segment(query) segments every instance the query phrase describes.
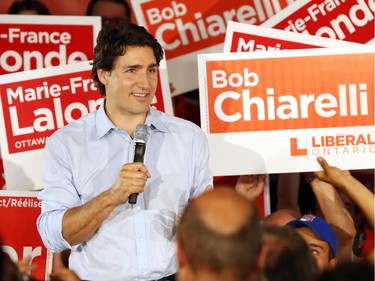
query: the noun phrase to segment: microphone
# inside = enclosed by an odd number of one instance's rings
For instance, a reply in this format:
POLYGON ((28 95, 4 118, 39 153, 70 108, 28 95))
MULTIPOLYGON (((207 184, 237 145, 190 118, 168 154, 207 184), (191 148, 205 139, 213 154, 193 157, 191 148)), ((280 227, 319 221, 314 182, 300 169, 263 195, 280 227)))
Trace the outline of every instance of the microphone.
MULTIPOLYGON (((135 144, 134 153, 134 162, 144 162, 144 157, 146 149, 146 144, 149 137, 149 134, 150 128, 148 125, 144 124, 138 124, 134 132, 134 140, 135 144)), ((134 193, 129 196, 128 201, 131 204, 136 204, 137 200, 138 193, 134 193)))

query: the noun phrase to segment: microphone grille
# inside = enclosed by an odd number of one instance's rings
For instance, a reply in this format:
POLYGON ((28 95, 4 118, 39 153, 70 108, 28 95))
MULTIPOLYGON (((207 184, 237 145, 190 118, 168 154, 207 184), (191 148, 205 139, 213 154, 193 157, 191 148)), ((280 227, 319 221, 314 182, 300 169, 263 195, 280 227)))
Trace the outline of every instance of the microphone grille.
POLYGON ((137 142, 146 144, 150 134, 149 131, 150 131, 150 127, 148 125, 144 124, 138 124, 135 129, 134 136, 134 142, 137 142))

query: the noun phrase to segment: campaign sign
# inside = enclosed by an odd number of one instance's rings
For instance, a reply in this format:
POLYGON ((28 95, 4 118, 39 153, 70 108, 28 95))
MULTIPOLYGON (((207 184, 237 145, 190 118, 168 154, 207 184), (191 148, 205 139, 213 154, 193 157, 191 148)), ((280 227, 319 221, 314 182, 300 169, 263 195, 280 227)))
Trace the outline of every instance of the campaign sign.
POLYGON ((247 0, 228 1, 224 0, 203 1, 175 0, 160 0, 156 1, 148 0, 132 0, 131 2, 138 24, 144 26, 155 36, 166 52, 169 75, 169 79, 175 89, 174 95, 184 93, 198 88, 197 55, 199 53, 221 52, 226 30, 226 24, 229 20, 258 25, 277 13, 292 2, 291 0, 255 0, 251 1, 247 0))
MULTIPOLYGON (((252 25, 230 21, 228 22, 224 45, 224 52, 248 52, 250 53, 260 51, 276 51, 290 49, 301 49, 321 47, 350 47, 361 46, 362 44, 353 43, 344 41, 331 39, 304 34, 290 32, 278 29, 252 25)), ((269 205, 270 199, 269 193, 266 189, 263 195, 261 197, 265 203, 269 205)))
MULTIPOLYGON (((53 132, 88 113, 98 109, 103 100, 91 77, 91 68, 90 61, 72 64, 4 75, 0 76, 0 141, 7 189, 24 190, 39 189, 43 188, 40 175, 42 151, 48 138, 53 132)), ((162 111, 172 115, 172 107, 165 61, 162 61, 159 70, 159 82, 156 95, 151 105, 162 111)))
POLYGON ((52 254, 45 247, 41 239, 36 226, 36 221, 41 212, 41 203, 37 198, 37 191, 8 191, 2 190, 0 193, 0 239, 2 243, 2 248, 5 253, 9 255, 14 262, 27 257, 31 257, 31 263, 38 266, 36 270, 30 273, 38 280, 48 280, 47 276, 51 269, 52 261, 52 254))
POLYGON ((0 141, 7 189, 21 190, 42 189, 42 185, 40 177, 40 166, 43 148, 48 137, 56 130, 92 111, 96 110, 104 99, 98 92, 91 78, 91 65, 87 61, 78 63, 9 74, 0 76, 0 141))
POLYGON ((375 167, 374 84, 374 50, 370 47, 363 46, 354 48, 322 48, 298 50, 281 50, 277 52, 234 53, 220 54, 203 54, 198 57, 200 82, 201 126, 207 135, 210 146, 210 165, 215 175, 227 175, 316 171, 321 169, 315 159, 319 155, 325 157, 331 164, 346 169, 370 169, 375 167))
POLYGON ((374 36, 374 25, 375 5, 373 0, 328 0, 324 1, 306 0, 300 0, 293 3, 273 17, 261 24, 262 26, 275 28, 298 33, 308 34, 320 37, 327 37, 333 39, 348 41, 371 45, 375 45, 374 36))
MULTIPOLYGON (((0 74, 5 74, 47 67, 61 65, 90 60, 93 58, 93 51, 98 33, 101 28, 101 21, 100 17, 92 16, 63 16, 15 15, 1 15, 0 20, 0 74)), ((5 183, 3 177, 0 177, 0 189, 2 189, 5 183)), ((4 168, 0 157, 0 171, 4 168)))
POLYGON ((92 16, 50 16, 28 15, 1 15, 0 20, 0 74, 10 73, 41 68, 61 65, 91 60, 93 57, 93 49, 96 43, 96 38, 101 27, 101 21, 100 17, 92 16))
POLYGON ((360 44, 350 42, 303 34, 290 32, 278 29, 252 25, 230 21, 228 24, 224 44, 223 52, 244 52, 267 51, 274 51, 290 49, 301 49, 321 47, 348 47, 363 46, 360 44))

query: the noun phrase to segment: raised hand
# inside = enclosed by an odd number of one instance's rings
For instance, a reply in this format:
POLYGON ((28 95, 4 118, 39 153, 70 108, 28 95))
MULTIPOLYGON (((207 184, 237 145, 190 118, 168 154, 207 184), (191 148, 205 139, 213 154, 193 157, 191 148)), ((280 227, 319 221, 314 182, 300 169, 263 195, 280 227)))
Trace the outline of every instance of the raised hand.
POLYGON ((260 175, 241 175, 238 179, 236 184, 235 189, 238 193, 242 195, 250 201, 254 201, 264 190, 266 178, 266 175, 262 174, 260 175))

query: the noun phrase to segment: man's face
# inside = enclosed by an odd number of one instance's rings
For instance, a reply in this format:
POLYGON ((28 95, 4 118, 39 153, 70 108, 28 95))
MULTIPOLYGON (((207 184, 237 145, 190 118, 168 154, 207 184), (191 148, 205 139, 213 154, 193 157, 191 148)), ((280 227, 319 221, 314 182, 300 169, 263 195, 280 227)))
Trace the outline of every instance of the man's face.
POLYGON ((320 239, 309 227, 300 227, 295 229, 301 235, 307 243, 317 263, 319 270, 322 271, 329 268, 334 267, 336 263, 336 259, 335 258, 330 260, 330 251, 329 244, 326 242, 320 239))
POLYGON ((105 85, 106 91, 106 111, 111 120, 113 121, 123 117, 138 117, 145 116, 156 91, 158 79, 158 65, 152 48, 148 47, 128 46, 125 51, 125 55, 119 57, 115 62, 113 70, 110 73, 103 70, 98 71, 100 81, 105 85))

